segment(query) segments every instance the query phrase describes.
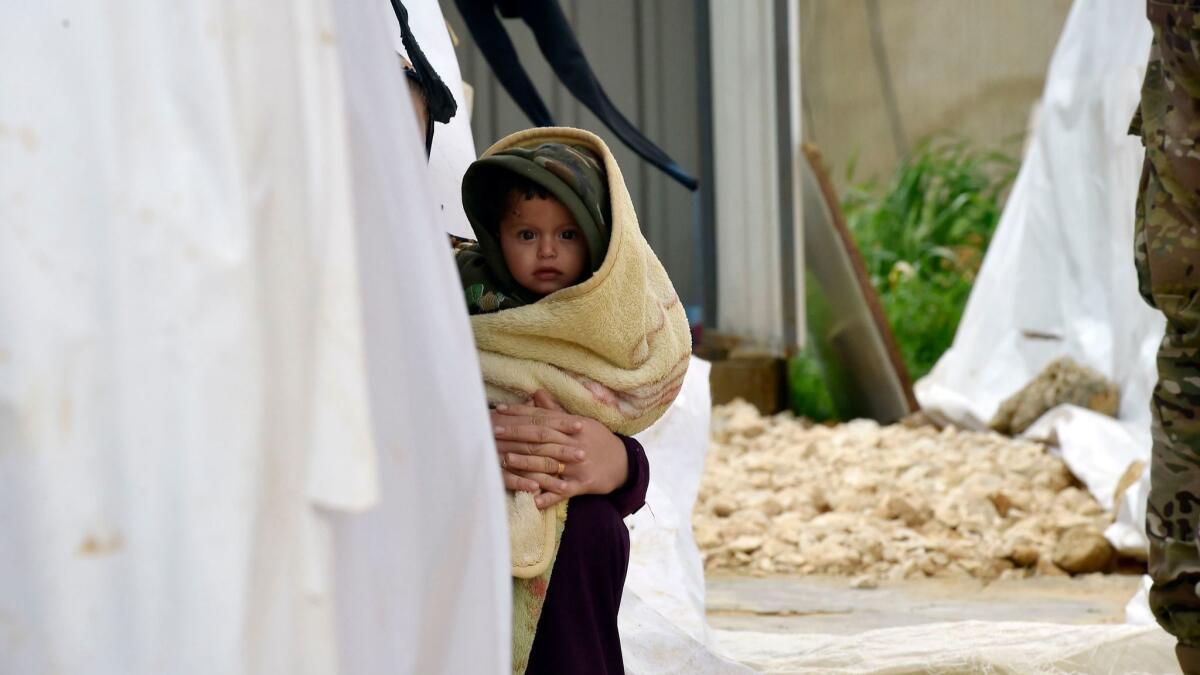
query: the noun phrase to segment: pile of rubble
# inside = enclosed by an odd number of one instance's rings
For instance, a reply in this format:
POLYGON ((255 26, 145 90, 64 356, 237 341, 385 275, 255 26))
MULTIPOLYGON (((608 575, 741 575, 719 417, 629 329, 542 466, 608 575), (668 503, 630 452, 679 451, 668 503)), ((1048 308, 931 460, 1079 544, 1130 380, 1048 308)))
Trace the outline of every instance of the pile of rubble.
POLYGON ((1064 463, 1039 444, 988 433, 897 425, 883 427, 866 420, 831 427, 815 426, 786 414, 763 418, 752 405, 738 401, 714 409, 711 447, 693 519, 694 531, 708 571, 725 570, 756 574, 833 574, 853 576, 857 585, 868 586, 880 579, 966 575, 989 579, 1102 571, 1113 565, 1114 552, 1102 534, 1112 517, 1074 480, 1064 463))

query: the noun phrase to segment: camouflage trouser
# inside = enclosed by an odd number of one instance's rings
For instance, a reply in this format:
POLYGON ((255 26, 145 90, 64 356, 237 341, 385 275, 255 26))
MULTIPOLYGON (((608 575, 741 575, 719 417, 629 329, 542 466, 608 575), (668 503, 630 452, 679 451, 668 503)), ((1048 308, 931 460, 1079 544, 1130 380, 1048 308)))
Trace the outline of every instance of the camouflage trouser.
POLYGON ((1200 519, 1200 9, 1195 2, 1148 0, 1148 13, 1155 35, 1134 131, 1140 129, 1146 151, 1137 210, 1135 253, 1140 292, 1147 302, 1162 311, 1167 320, 1166 332, 1158 353, 1158 382, 1153 395, 1153 444, 1146 528, 1150 541, 1151 607, 1162 626, 1180 639, 1181 649, 1200 649, 1200 602, 1196 585, 1200 580, 1200 541, 1197 530, 1200 519))

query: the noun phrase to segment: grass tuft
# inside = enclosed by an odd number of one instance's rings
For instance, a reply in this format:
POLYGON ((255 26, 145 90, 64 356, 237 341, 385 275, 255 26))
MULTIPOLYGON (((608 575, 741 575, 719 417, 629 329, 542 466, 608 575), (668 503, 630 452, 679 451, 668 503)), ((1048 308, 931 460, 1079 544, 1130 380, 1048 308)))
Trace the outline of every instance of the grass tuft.
MULTIPOLYGON (((999 151, 980 149, 961 139, 936 135, 921 142, 887 182, 870 181, 855 183, 851 167, 841 206, 898 343, 903 358, 914 381, 927 374, 951 344, 965 305, 987 248, 1000 217, 1007 191, 1014 179, 1018 163, 1012 156, 999 151)), ((797 412, 826 412, 824 400, 814 406, 821 369, 808 362, 814 357, 799 355, 791 366, 793 406, 797 412)))

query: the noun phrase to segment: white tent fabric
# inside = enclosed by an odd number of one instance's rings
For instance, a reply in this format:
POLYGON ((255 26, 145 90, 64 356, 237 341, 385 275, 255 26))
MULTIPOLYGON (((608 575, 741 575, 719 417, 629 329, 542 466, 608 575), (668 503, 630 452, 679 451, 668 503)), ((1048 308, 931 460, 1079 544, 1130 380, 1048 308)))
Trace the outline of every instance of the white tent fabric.
MULTIPOLYGON (((441 174, 426 171, 399 62, 385 50, 388 21, 381 21, 352 1, 337 3, 338 42, 343 58, 356 219, 359 229, 373 418, 380 456, 381 503, 371 512, 335 517, 337 632, 343 673, 510 673, 511 587, 509 549, 499 473, 478 363, 457 274, 441 224, 436 192, 429 187, 441 174)), ((405 3, 415 17, 437 13, 437 25, 444 27, 435 0, 405 3)), ((442 57, 449 40, 424 47, 431 59, 442 57)), ((456 73, 441 72, 453 91, 461 90, 456 73)), ((443 137, 435 134, 435 152, 443 137)))
POLYGON ((375 5, 277 2, 71 5, 49 2, 0 5, 0 322, 0 632, 0 672, 163 673, 507 672, 509 591, 501 493, 470 336, 445 241, 436 223, 411 104, 382 16, 375 5))
POLYGON ((705 617, 705 584, 701 557, 691 529, 691 518, 708 449, 711 408, 708 362, 692 357, 680 395, 660 420, 637 437, 648 457, 651 475, 645 506, 626 521, 630 531, 631 556, 619 621, 626 671, 634 675, 747 673, 752 671, 720 655, 711 637, 705 617))
MULTIPOLYGON (((433 146, 428 161, 430 198, 435 207, 434 219, 444 231, 464 238, 475 239, 462 204, 460 187, 462 178, 469 164, 477 158, 470 123, 469 102, 465 94, 458 61, 443 14, 436 0, 406 0, 404 4, 409 13, 409 25, 423 52, 458 102, 458 113, 446 124, 436 124, 433 146)), ((401 54, 408 54, 402 44, 401 33, 389 0, 377 0, 396 51, 401 54)))
MULTIPOLYGON (((1136 504, 1114 504, 1114 487, 1131 462, 1149 456, 1149 399, 1156 375, 1154 355, 1163 331, 1163 319, 1139 297, 1132 257, 1133 214, 1143 153, 1139 140, 1126 134, 1137 104, 1151 36, 1142 3, 1119 0, 1074 2, 1051 63, 1032 140, 960 324, 953 346, 915 390, 922 407, 932 414, 967 427, 983 428, 1003 400, 1033 378, 1052 360, 1065 354, 1113 379, 1120 386, 1121 402, 1117 421, 1086 410, 1066 407, 1049 412, 1029 433, 1056 442, 1069 466, 1104 506, 1119 509, 1122 519, 1108 537, 1128 553, 1146 550, 1136 504)), ((1125 499, 1145 498, 1141 488, 1127 491, 1125 499)))

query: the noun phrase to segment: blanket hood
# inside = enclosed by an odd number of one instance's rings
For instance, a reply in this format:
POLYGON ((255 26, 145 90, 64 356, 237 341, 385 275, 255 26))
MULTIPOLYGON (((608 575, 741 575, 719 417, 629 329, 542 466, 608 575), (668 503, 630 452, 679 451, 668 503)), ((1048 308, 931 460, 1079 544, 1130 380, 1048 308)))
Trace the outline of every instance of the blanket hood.
POLYGON ((470 317, 491 399, 518 400, 543 387, 556 396, 571 412, 592 416, 619 433, 637 433, 658 418, 678 393, 691 351, 691 336, 683 309, 667 273, 643 236, 622 172, 609 148, 598 136, 583 130, 561 127, 527 129, 503 138, 485 152, 483 158, 513 148, 530 148, 550 142, 588 146, 601 159, 606 173, 612 220, 609 245, 603 261, 590 278, 523 307, 470 317))

